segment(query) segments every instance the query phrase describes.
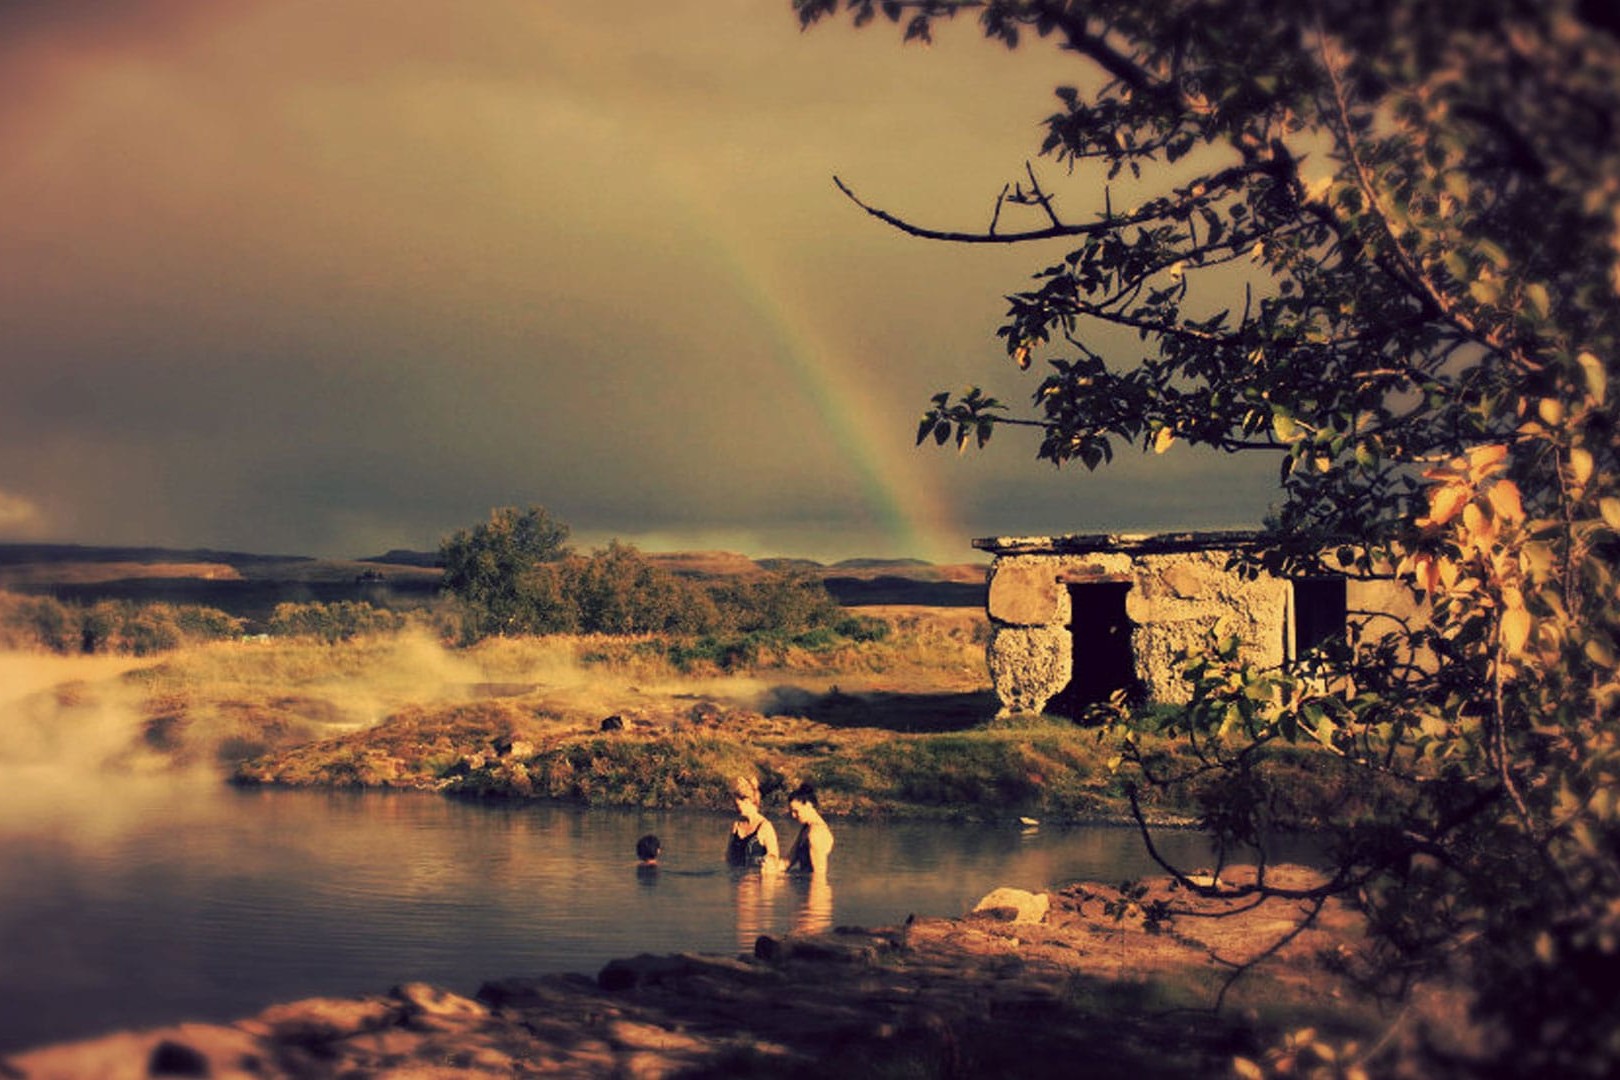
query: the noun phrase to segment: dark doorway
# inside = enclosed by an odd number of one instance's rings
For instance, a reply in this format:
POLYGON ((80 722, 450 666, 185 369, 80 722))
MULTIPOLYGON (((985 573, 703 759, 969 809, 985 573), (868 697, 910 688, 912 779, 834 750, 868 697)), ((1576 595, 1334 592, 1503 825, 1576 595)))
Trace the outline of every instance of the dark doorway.
POLYGON ((1294 656, 1298 657, 1325 642, 1343 638, 1346 630, 1347 614, 1347 596, 1346 579, 1339 575, 1295 579, 1292 583, 1294 592, 1294 656))
POLYGON ((1133 698, 1140 697, 1140 684, 1136 674, 1131 642, 1132 624, 1126 613, 1126 596, 1132 586, 1129 581, 1100 581, 1068 585, 1072 614, 1069 629, 1072 635, 1073 671, 1069 685, 1050 702, 1046 712, 1077 718, 1086 706, 1107 700, 1116 691, 1123 689, 1133 698))

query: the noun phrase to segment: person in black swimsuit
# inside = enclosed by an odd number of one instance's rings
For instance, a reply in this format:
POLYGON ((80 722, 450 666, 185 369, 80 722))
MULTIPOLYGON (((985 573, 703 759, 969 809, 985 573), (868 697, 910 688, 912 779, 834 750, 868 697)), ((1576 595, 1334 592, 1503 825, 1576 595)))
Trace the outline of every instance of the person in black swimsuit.
POLYGON ((760 809, 761 796, 757 781, 747 777, 738 777, 733 786, 733 797, 738 812, 730 830, 726 854, 728 864, 741 867, 759 866, 765 869, 780 869, 780 861, 776 831, 760 809))
POLYGON ((834 842, 830 828, 820 814, 816 794, 812 785, 804 783, 789 795, 789 813, 802 826, 789 854, 787 869, 810 872, 820 876, 826 874, 828 857, 834 842))

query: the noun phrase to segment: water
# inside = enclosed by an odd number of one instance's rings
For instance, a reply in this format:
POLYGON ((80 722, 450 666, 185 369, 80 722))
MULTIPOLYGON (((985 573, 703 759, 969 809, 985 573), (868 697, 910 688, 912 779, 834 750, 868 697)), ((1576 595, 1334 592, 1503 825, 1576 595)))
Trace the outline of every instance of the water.
MULTIPOLYGON (((0 793, 0 1052, 119 1028, 247 1016, 274 1002, 310 996, 382 993, 401 981, 426 980, 469 995, 489 978, 563 971, 595 974, 607 960, 645 952, 748 952, 756 936, 839 925, 894 926, 911 914, 959 916, 996 885, 1036 890, 1083 877, 1108 881, 1151 871, 1135 833, 1125 829, 832 822, 837 840, 828 877, 819 882, 731 871, 720 864, 729 817, 722 813, 589 810, 554 805, 472 804, 426 795, 231 789, 210 776, 84 774, 71 783, 15 762, 0 793), (647 831, 662 837, 666 856, 653 874, 635 866, 634 841, 647 831)), ((1183 833, 1167 838, 1173 854, 1198 861, 1203 840, 1183 833)), ((783 813, 775 816, 785 842, 795 828, 783 813)))

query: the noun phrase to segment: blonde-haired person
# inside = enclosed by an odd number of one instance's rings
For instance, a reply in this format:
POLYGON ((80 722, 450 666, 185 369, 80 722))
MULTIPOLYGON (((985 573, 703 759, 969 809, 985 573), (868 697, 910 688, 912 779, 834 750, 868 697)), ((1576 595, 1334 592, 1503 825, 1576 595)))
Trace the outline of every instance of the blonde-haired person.
POLYGON ((780 870, 782 866, 776 832, 773 826, 762 812, 760 788, 756 780, 748 777, 738 777, 733 784, 732 793, 737 813, 729 834, 726 855, 727 864, 739 867, 757 866, 766 871, 780 870))

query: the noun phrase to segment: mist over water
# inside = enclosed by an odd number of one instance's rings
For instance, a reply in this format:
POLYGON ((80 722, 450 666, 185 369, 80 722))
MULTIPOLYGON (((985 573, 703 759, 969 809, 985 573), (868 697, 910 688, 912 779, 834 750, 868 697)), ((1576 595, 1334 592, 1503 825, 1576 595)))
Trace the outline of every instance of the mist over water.
MULTIPOLYGON (((732 872, 721 864, 729 815, 719 812, 584 809, 543 803, 470 804, 433 795, 232 788, 209 753, 191 753, 181 767, 146 738, 145 687, 120 677, 146 660, 5 656, 0 665, 0 1052, 127 1027, 244 1017, 278 1001, 314 996, 380 993, 401 982, 421 979, 469 995, 490 978, 569 971, 593 975, 609 960, 645 952, 748 953, 757 935, 900 923, 909 914, 958 916, 997 885, 1039 889, 1080 878, 1111 881, 1150 870, 1131 831, 833 821, 837 839, 830 873, 821 882, 732 872), (631 852, 644 831, 661 836, 666 853, 657 872, 639 871, 631 852)), ((410 644, 381 665, 392 685, 356 683, 346 715, 384 714, 389 700, 408 693, 454 693, 490 672, 464 657, 410 644)), ((1166 838, 1173 855, 1197 861, 1203 840, 1189 834, 1166 838)), ((624 701, 627 685, 599 686, 603 708, 624 701)), ((560 661, 543 674, 558 685, 581 674, 560 661)), ((774 806, 769 812, 785 839, 794 827, 774 806)))

